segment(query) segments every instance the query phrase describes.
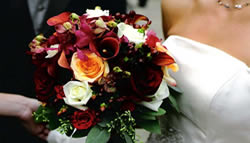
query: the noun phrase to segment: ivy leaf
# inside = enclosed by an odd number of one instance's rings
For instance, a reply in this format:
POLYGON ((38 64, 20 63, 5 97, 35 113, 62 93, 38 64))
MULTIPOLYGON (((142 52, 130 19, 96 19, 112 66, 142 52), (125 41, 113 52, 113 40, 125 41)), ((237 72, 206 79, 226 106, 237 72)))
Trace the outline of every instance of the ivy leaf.
POLYGON ((144 112, 145 114, 155 116, 161 116, 165 114, 166 112, 163 108, 159 108, 157 112, 148 110, 149 111, 144 112))
POLYGON ((173 95, 173 93, 177 95, 179 95, 183 93, 183 91, 177 87, 171 86, 169 84, 168 88, 169 86, 170 93, 172 93, 173 95))
POLYGON ((109 120, 109 118, 105 118, 101 120, 103 121, 97 124, 101 127, 107 127, 107 124, 111 122, 112 121, 111 117, 109 120))
POLYGON ((52 130, 57 129, 60 125, 58 119, 58 117, 56 115, 52 114, 50 115, 49 116, 49 124, 48 122, 49 126, 49 129, 52 130))
POLYGON ((175 109, 179 114, 180 112, 180 110, 176 100, 172 95, 169 95, 169 99, 171 103, 171 104, 175 109))
POLYGON ((105 128, 99 127, 101 126, 96 125, 96 126, 92 128, 88 134, 87 138, 86 143, 107 143, 110 137, 110 132, 107 132, 109 131, 105 128))
POLYGON ((108 122, 109 123, 115 118, 113 113, 109 112, 106 112, 103 117, 101 122, 100 122, 97 124, 101 127, 107 127, 108 122))
POLYGON ((128 134, 124 133, 124 136, 126 143, 133 143, 133 140, 132 139, 128 134))
POLYGON ((143 128, 148 131, 154 133, 161 134, 161 131, 160 126, 158 120, 137 120, 136 124, 142 128, 143 128))
POLYGON ((159 108, 157 112, 154 111, 149 109, 142 106, 139 106, 136 110, 136 112, 141 113, 146 115, 155 116, 161 116, 165 114, 166 112, 163 108, 159 108))
POLYGON ((139 119, 138 118, 140 119, 149 120, 156 120, 156 117, 152 115, 145 114, 139 113, 140 114, 136 114, 135 117, 135 118, 139 119))

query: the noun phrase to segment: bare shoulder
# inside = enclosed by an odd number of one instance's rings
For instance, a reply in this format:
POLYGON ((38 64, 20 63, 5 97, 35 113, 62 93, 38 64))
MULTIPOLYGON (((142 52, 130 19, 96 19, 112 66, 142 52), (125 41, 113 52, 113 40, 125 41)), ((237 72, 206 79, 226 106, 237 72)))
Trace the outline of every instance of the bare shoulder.
POLYGON ((161 5, 162 9, 163 9, 170 12, 172 11, 173 12, 183 12, 188 8, 190 8, 198 1, 200 0, 161 0, 161 5))
POLYGON ((182 18, 186 16, 192 11, 192 7, 193 7, 197 0, 161 0, 162 17, 164 33, 166 38, 166 33, 168 33, 169 29, 175 24, 182 18))

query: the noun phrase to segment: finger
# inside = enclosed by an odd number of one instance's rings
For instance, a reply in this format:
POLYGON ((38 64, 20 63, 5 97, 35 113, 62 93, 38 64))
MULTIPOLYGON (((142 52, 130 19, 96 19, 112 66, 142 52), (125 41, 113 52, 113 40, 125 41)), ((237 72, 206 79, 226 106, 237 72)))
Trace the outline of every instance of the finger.
POLYGON ((38 108, 42 103, 36 99, 31 99, 31 105, 32 111, 36 111, 38 108))
POLYGON ((50 130, 46 128, 47 129, 43 129, 45 130, 43 131, 45 135, 48 135, 50 131, 50 130))
POLYGON ((45 127, 44 125, 40 124, 41 125, 37 125, 37 127, 36 127, 34 132, 36 133, 34 134, 40 134, 44 131, 45 127))
POLYGON ((38 135, 39 138, 46 141, 48 136, 49 135, 46 135, 42 133, 38 135))

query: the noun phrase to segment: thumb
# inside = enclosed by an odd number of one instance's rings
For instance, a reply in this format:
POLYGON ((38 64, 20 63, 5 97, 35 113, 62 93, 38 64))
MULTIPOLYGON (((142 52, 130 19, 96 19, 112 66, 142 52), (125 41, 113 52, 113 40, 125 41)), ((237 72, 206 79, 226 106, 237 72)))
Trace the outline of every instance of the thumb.
POLYGON ((30 106, 32 111, 36 111, 38 108, 42 103, 36 99, 30 99, 30 106))

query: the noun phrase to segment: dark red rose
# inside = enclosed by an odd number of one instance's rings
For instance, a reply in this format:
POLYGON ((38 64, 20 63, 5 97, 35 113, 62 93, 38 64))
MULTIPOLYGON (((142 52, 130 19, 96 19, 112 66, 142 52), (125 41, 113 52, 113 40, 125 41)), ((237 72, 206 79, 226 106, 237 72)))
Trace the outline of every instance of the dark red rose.
POLYGON ((144 97, 148 95, 152 95, 158 90, 159 86, 162 81, 163 75, 163 71, 162 73, 161 67, 155 66, 140 66, 139 68, 138 66, 134 72, 132 72, 131 80, 131 84, 132 88, 135 92, 136 93, 140 96, 144 96, 144 97))
POLYGON ((132 112, 135 110, 135 104, 134 103, 129 101, 126 101, 122 104, 121 109, 122 110, 127 111, 128 110, 132 112))
POLYGON ((50 97, 53 95, 54 91, 53 89, 54 83, 55 82, 53 77, 49 76, 49 75, 46 68, 38 68, 35 72, 34 76, 35 88, 36 93, 38 100, 43 101, 41 102, 46 102, 49 98, 50 97))
POLYGON ((72 117, 72 121, 71 121, 73 125, 76 129, 82 130, 90 128, 90 127, 95 125, 96 123, 96 116, 94 111, 89 109, 85 111, 75 111, 73 116, 72 117))
POLYGON ((48 38, 48 44, 51 45, 58 44, 59 42, 58 38, 56 34, 54 34, 48 38))
POLYGON ((57 99, 63 99, 65 96, 63 89, 63 86, 59 85, 55 86, 54 88, 56 92, 56 95, 57 99))
POLYGON ((61 33, 57 33, 57 37, 59 42, 61 42, 59 43, 65 45, 70 44, 75 44, 76 38, 74 34, 68 31, 67 32, 61 33))

